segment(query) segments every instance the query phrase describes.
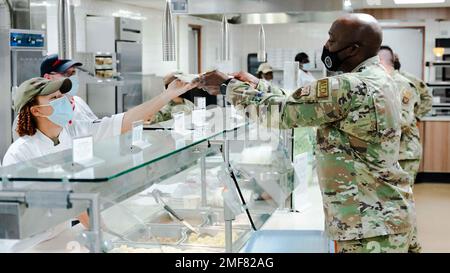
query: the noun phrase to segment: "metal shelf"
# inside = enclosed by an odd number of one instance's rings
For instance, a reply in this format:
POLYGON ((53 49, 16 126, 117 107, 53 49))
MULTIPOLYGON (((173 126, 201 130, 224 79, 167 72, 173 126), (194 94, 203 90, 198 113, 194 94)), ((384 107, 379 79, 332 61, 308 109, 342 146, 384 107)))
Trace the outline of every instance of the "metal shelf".
POLYGON ((426 62, 426 66, 429 67, 433 67, 431 66, 438 67, 450 67, 450 61, 435 61, 433 62, 426 62))
POLYGON ((446 87, 450 88, 450 82, 430 82, 426 84, 428 85, 426 86, 431 87, 446 87))

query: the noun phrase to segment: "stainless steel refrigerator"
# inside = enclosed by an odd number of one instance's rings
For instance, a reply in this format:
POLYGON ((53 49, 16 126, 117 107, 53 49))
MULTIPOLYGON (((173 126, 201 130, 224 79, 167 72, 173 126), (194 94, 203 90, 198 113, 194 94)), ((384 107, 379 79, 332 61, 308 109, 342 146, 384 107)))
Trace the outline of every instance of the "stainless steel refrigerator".
POLYGON ((117 112, 123 112, 127 111, 133 107, 142 103, 143 99, 142 92, 142 44, 140 43, 118 40, 116 43, 116 51, 118 62, 117 68, 121 78, 123 81, 123 85, 117 87, 117 112))
POLYGON ((114 81, 110 81, 92 80, 87 83, 87 102, 96 114, 100 117, 124 112, 143 102, 142 83, 142 26, 141 21, 125 18, 97 16, 86 16, 86 51, 98 54, 106 54, 115 53, 117 64, 117 74, 114 81))

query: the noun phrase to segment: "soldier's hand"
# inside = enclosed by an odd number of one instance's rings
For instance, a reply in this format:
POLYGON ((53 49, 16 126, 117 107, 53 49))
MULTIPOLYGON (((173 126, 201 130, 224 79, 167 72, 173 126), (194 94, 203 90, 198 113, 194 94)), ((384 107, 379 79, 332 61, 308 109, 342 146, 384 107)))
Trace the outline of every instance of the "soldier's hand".
POLYGON ((217 70, 215 71, 208 72, 200 76, 200 82, 198 86, 198 87, 203 89, 209 93, 211 95, 216 95, 220 94, 220 85, 226 81, 229 77, 225 74, 217 70))
POLYGON ((254 88, 256 88, 257 87, 259 83, 259 79, 252 75, 252 74, 245 72, 240 72, 231 74, 234 78, 240 81, 245 82, 249 84, 254 88))

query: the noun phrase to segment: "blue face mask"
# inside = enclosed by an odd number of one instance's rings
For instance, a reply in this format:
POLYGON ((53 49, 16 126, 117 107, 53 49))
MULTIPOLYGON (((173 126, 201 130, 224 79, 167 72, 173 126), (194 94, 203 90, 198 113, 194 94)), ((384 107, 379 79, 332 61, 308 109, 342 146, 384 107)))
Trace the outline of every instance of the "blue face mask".
POLYGON ((48 106, 50 106, 53 108, 53 112, 50 116, 46 117, 52 122, 57 125, 61 127, 63 127, 69 124, 69 121, 73 119, 73 117, 74 113, 73 108, 69 100, 66 96, 62 96, 64 97, 57 99, 50 102, 48 106))
POLYGON ((306 63, 304 64, 303 65, 303 69, 307 71, 312 69, 313 67, 311 63, 306 63))
POLYGON ((72 81, 72 87, 70 91, 67 94, 70 96, 76 96, 78 92, 79 88, 79 81, 78 76, 74 75, 68 78, 72 81))

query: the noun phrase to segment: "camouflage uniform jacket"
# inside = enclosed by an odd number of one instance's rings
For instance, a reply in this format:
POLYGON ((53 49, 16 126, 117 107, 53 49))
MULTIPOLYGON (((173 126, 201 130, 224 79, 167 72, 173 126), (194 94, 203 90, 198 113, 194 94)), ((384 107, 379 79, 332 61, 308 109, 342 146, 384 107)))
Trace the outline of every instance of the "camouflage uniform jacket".
POLYGON ((398 71, 394 71, 392 77, 396 83, 397 89, 401 96, 402 104, 402 131, 400 147, 400 155, 399 160, 410 160, 421 159, 422 152, 422 148, 420 140, 420 133, 417 124, 417 112, 420 108, 421 101, 419 92, 415 86, 410 80, 403 76, 398 71))
POLYGON ((332 240, 344 241, 410 232, 414 214, 409 175, 398 165, 401 130, 401 101, 392 79, 380 65, 378 55, 365 61, 352 72, 320 80, 299 89, 289 96, 265 93, 263 86, 258 86, 256 90, 246 84, 236 80, 231 81, 227 89, 227 99, 235 105, 276 105, 272 109, 281 109, 281 119, 279 123, 282 127, 317 126, 317 154, 319 182, 322 192, 326 231, 332 240))
POLYGON ((172 101, 167 105, 162 108, 153 118, 151 122, 152 124, 161 122, 166 121, 172 119, 172 114, 175 113, 179 112, 183 112, 186 114, 190 114, 194 108, 194 104, 190 101, 185 99, 183 99, 183 103, 179 104, 176 104, 176 103, 172 101))
POLYGON ((414 111, 416 115, 417 118, 419 119, 426 115, 427 113, 431 111, 433 103, 433 98, 429 89, 426 85, 422 80, 417 78, 411 74, 407 73, 408 72, 401 71, 400 74, 411 81, 414 84, 420 95, 420 102, 419 104, 415 106, 414 111))

